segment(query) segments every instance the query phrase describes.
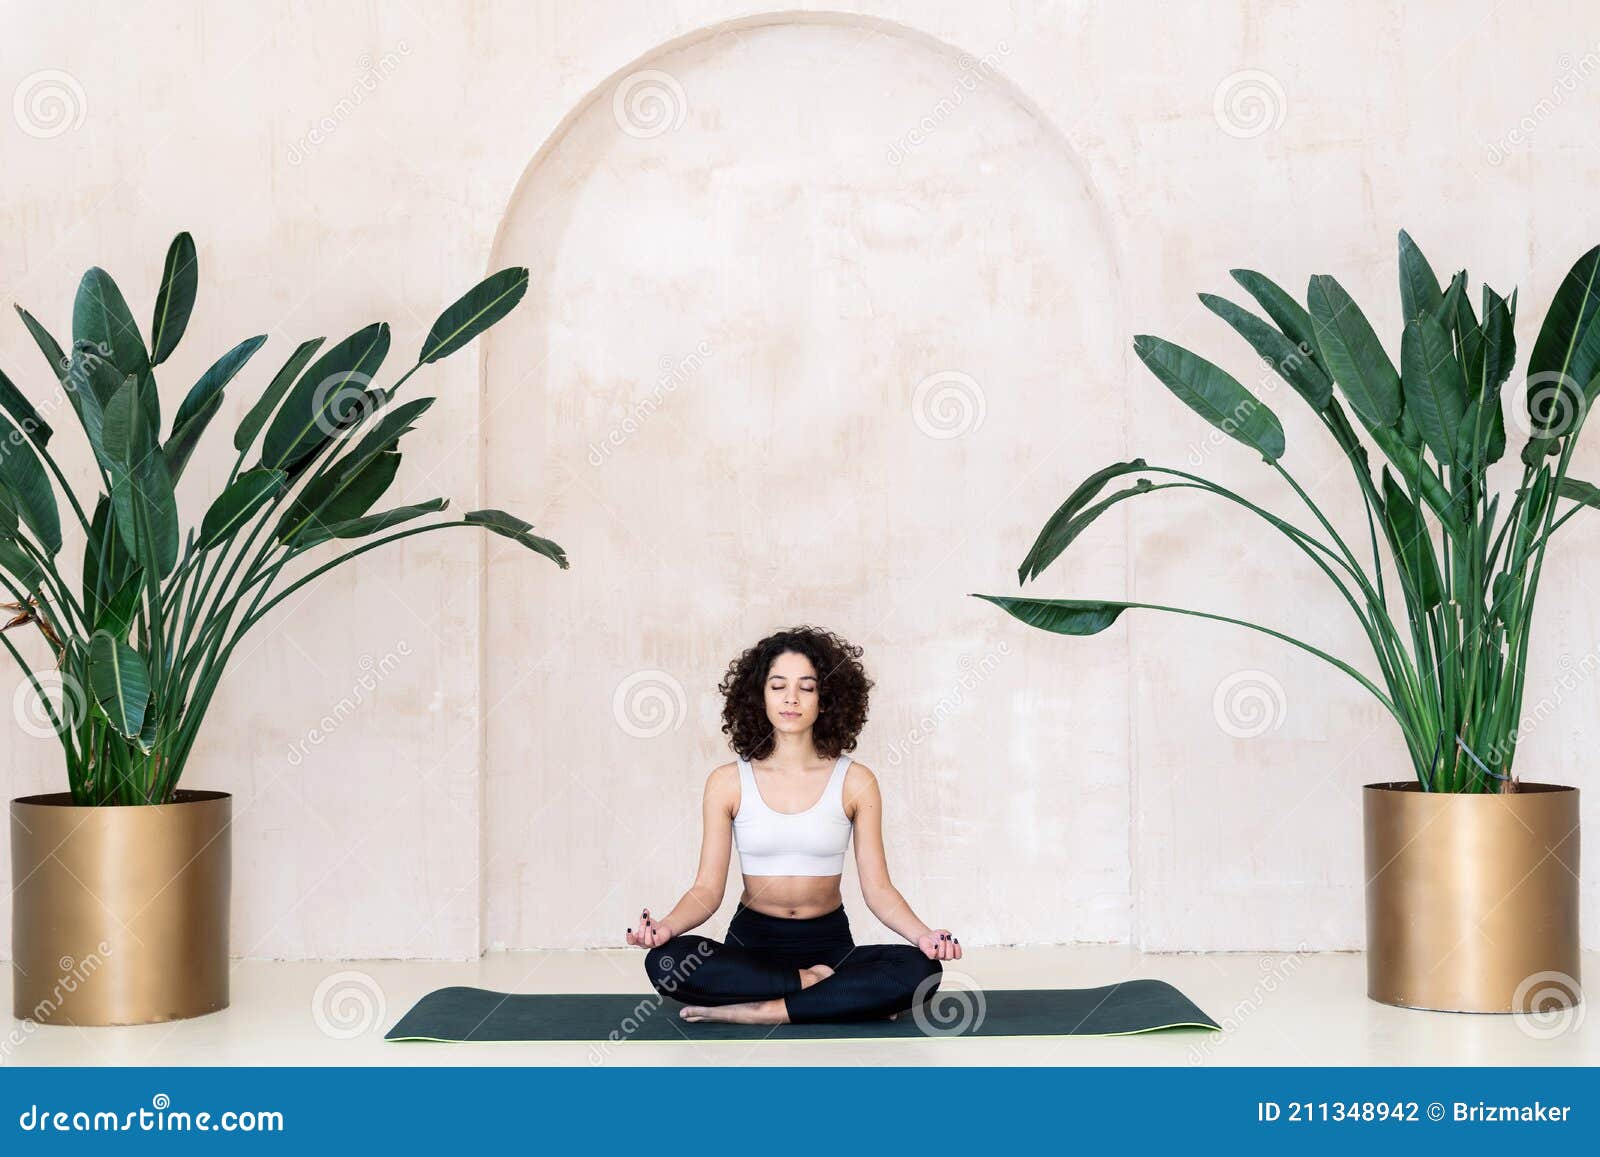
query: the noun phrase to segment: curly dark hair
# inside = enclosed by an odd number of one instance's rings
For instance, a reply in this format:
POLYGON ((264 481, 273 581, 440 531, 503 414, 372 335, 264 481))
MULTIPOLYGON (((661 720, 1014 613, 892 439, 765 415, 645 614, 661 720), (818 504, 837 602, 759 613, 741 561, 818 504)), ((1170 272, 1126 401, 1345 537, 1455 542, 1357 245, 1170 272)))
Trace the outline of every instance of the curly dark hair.
POLYGON ((731 662, 718 688, 724 697, 722 730, 728 734, 732 748, 745 760, 758 760, 770 755, 775 746, 773 729, 765 708, 764 686, 774 661, 785 652, 801 653, 810 660, 818 676, 819 711, 813 730, 813 742, 820 757, 835 758, 853 749, 868 716, 868 693, 873 684, 859 659, 863 649, 822 628, 803 625, 766 636, 731 662))

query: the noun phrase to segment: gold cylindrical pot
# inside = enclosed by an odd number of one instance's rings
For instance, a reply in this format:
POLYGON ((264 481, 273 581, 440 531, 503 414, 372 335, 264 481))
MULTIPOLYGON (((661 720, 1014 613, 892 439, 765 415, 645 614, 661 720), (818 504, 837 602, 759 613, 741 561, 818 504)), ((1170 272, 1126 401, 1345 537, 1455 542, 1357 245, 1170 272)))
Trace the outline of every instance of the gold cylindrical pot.
POLYGON ((1368 994, 1374 1001, 1420 1009, 1482 1013, 1547 1012, 1581 1002, 1579 919, 1579 792, 1572 787, 1522 782, 1514 792, 1495 794, 1424 792, 1415 781, 1367 784, 1363 793, 1368 994))
POLYGON ((41 1024, 124 1025, 188 1018, 225 1008, 229 1001, 229 917, 231 882, 231 795, 223 792, 178 790, 172 803, 146 806, 75 806, 68 792, 23 797, 11 801, 10 822, 13 898, 14 1016, 41 1024))

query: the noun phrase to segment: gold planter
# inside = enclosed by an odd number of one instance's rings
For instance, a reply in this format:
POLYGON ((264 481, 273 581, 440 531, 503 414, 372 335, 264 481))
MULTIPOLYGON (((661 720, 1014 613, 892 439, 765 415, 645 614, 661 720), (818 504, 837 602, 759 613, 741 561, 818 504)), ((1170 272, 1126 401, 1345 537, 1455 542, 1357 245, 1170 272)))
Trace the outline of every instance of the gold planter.
POLYGON ((1549 1011, 1581 1001, 1579 922, 1579 792, 1573 787, 1522 782, 1514 793, 1492 794, 1425 792, 1413 781, 1365 785, 1363 793, 1368 994, 1375 1001, 1420 1009, 1492 1013, 1549 1011))
POLYGON ((229 1001, 229 917, 231 874, 231 795, 223 792, 179 790, 174 803, 146 806, 75 807, 68 792, 16 798, 9 807, 13 896, 14 1016, 41 1024, 124 1025, 188 1018, 225 1008, 229 1001))

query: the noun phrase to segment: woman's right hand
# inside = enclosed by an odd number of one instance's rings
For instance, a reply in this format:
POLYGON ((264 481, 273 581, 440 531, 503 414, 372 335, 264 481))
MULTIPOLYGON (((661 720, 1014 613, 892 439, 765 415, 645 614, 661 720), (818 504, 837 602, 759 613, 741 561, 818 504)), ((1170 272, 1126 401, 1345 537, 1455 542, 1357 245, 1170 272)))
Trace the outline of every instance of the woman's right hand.
POLYGON ((628 944, 646 948, 652 948, 664 943, 672 938, 673 933, 667 926, 655 923, 646 908, 642 910, 639 927, 627 929, 627 940, 628 944))

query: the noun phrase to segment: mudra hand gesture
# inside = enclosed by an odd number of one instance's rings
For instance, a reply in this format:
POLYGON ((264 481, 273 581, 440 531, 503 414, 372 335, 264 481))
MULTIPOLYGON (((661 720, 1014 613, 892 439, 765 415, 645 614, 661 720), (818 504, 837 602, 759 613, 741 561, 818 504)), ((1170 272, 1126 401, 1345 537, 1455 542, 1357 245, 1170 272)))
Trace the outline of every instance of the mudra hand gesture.
POLYGON ((648 948, 652 948, 664 943, 672 938, 673 933, 667 926, 654 923, 647 908, 642 910, 640 927, 627 929, 627 944, 648 948))

